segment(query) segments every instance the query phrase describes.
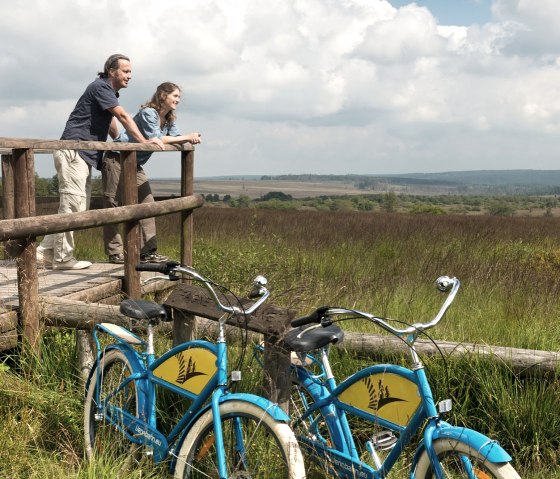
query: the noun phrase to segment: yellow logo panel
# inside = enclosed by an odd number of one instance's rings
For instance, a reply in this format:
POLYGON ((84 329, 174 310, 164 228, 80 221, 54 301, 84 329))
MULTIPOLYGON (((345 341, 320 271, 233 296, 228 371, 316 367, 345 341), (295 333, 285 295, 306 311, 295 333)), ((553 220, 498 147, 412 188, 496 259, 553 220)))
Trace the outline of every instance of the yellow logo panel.
POLYGON ((401 426, 406 426, 421 402, 416 384, 402 376, 390 373, 378 373, 366 377, 355 383, 338 396, 342 402, 401 426))
POLYGON ((162 379, 172 384, 195 394, 199 394, 217 371, 216 360, 216 355, 212 352, 203 348, 189 348, 179 352, 165 361, 154 370, 154 376, 162 379))

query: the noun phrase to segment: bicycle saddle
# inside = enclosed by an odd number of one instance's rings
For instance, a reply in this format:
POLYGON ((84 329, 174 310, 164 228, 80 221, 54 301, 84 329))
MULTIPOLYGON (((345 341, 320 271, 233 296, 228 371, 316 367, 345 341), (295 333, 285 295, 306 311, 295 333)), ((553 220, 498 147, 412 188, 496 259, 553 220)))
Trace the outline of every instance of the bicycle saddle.
POLYGON ((296 352, 306 352, 319 349, 329 344, 334 344, 344 339, 344 332, 336 325, 329 325, 331 326, 312 329, 299 336, 308 326, 303 326, 290 330, 283 339, 284 344, 288 350, 296 352))
POLYGON ((167 318, 167 314, 165 308, 160 304, 150 301, 144 300, 124 299, 120 305, 120 312, 126 316, 134 319, 145 320, 158 320, 165 321, 167 318))

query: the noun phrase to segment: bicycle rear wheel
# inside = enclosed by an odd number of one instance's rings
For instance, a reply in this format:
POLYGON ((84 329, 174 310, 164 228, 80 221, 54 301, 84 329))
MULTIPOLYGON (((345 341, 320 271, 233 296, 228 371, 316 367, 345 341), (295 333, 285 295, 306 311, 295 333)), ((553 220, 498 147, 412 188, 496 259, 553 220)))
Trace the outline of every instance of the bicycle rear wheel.
POLYGON ((330 448, 334 447, 334 443, 329 430, 327 421, 319 411, 307 418, 307 419, 296 424, 296 420, 300 418, 310 407, 315 401, 313 397, 305 387, 296 378, 292 383, 290 401, 290 415, 292 419, 291 426, 298 441, 305 458, 306 473, 309 479, 332 477, 336 476, 334 470, 327 456, 321 453, 319 447, 330 448))
MULTIPOLYGON (((305 479, 305 472, 302 456, 293 433, 287 424, 276 421, 258 406, 242 401, 228 401, 220 405, 228 478, 291 479, 305 479)), ((208 409, 195 423, 187 435, 179 451, 175 473, 175 479, 215 478, 219 479, 212 411, 208 409)))
MULTIPOLYGON (((490 463, 479 453, 468 445, 460 441, 449 439, 439 439, 434 441, 433 445, 441 464, 446 479, 461 479, 466 478, 470 479, 474 478, 479 479, 520 479, 519 475, 511 465, 510 463, 490 463)), ((416 479, 432 479, 436 477, 426 451, 420 457, 414 474, 416 479)))
MULTIPOLYGON (((84 411, 84 421, 85 449, 88 459, 95 457, 111 461, 123 461, 129 463, 137 454, 138 446, 131 443, 121 428, 111 423, 104 410, 99 409, 96 399, 98 397, 100 401, 108 401, 112 405, 135 416, 138 416, 138 405, 136 385, 133 380, 117 392, 117 387, 133 372, 130 363, 125 354, 118 350, 111 350, 102 356, 99 362, 95 364, 86 395, 84 411)), ((117 422, 119 418, 114 418, 117 422)))

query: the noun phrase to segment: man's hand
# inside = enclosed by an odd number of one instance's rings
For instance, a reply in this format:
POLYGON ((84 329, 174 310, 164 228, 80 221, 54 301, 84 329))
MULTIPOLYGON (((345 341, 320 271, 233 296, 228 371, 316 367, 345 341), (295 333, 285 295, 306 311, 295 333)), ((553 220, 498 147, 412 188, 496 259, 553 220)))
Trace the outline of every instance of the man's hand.
POLYGON ((155 137, 157 138, 154 138, 147 140, 147 143, 152 143, 158 145, 161 150, 163 150, 165 149, 163 141, 159 138, 155 137))

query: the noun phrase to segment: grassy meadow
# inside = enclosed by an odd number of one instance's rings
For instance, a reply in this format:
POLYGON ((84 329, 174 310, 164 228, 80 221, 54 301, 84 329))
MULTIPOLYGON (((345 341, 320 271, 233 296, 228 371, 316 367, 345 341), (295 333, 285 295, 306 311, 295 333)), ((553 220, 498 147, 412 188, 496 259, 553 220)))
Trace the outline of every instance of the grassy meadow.
MULTIPOLYGON (((250 208, 203 208, 195 211, 194 266, 207 276, 244 295, 253 277, 261 273, 268 278, 273 302, 304 314, 323 304, 360 309, 410 323, 432 319, 445 297, 435 290, 434 279, 443 274, 459 277, 463 286, 445 319, 429 333, 434 339, 555 351, 560 350, 559 294, 560 250, 560 220, 553 217, 523 218, 519 217, 444 215, 415 215, 381 212, 269 210, 250 208)), ((44 477, 108 478, 121 477, 110 467, 86 464, 82 458, 81 391, 77 383, 72 335, 58 332, 47 337, 42 361, 23 368, 8 359, 0 373, 0 472, 0 476, 12 479, 44 477)), ((560 374, 544 376, 512 370, 509 365, 478 358, 446 359, 435 357, 425 361, 438 400, 450 397, 455 401, 450 422, 467 425, 499 440, 514 457, 514 465, 525 479, 560 478, 560 374)), ((178 258, 179 249, 177 216, 158 217, 159 252, 178 258)), ((76 232, 77 256, 81 259, 105 260, 100 229, 76 232)), ((336 371, 342 378, 368 363, 348 353, 333 351, 336 371)), ((125 477, 162 477, 163 471, 136 471, 125 477)), ((344 323, 346 328, 376 332, 365 323, 344 323)), ((368 361, 404 360, 377 355, 368 361)), ((249 371, 259 370, 249 358, 246 366, 249 371)), ((389 477, 407 477, 402 469, 389 477)))

